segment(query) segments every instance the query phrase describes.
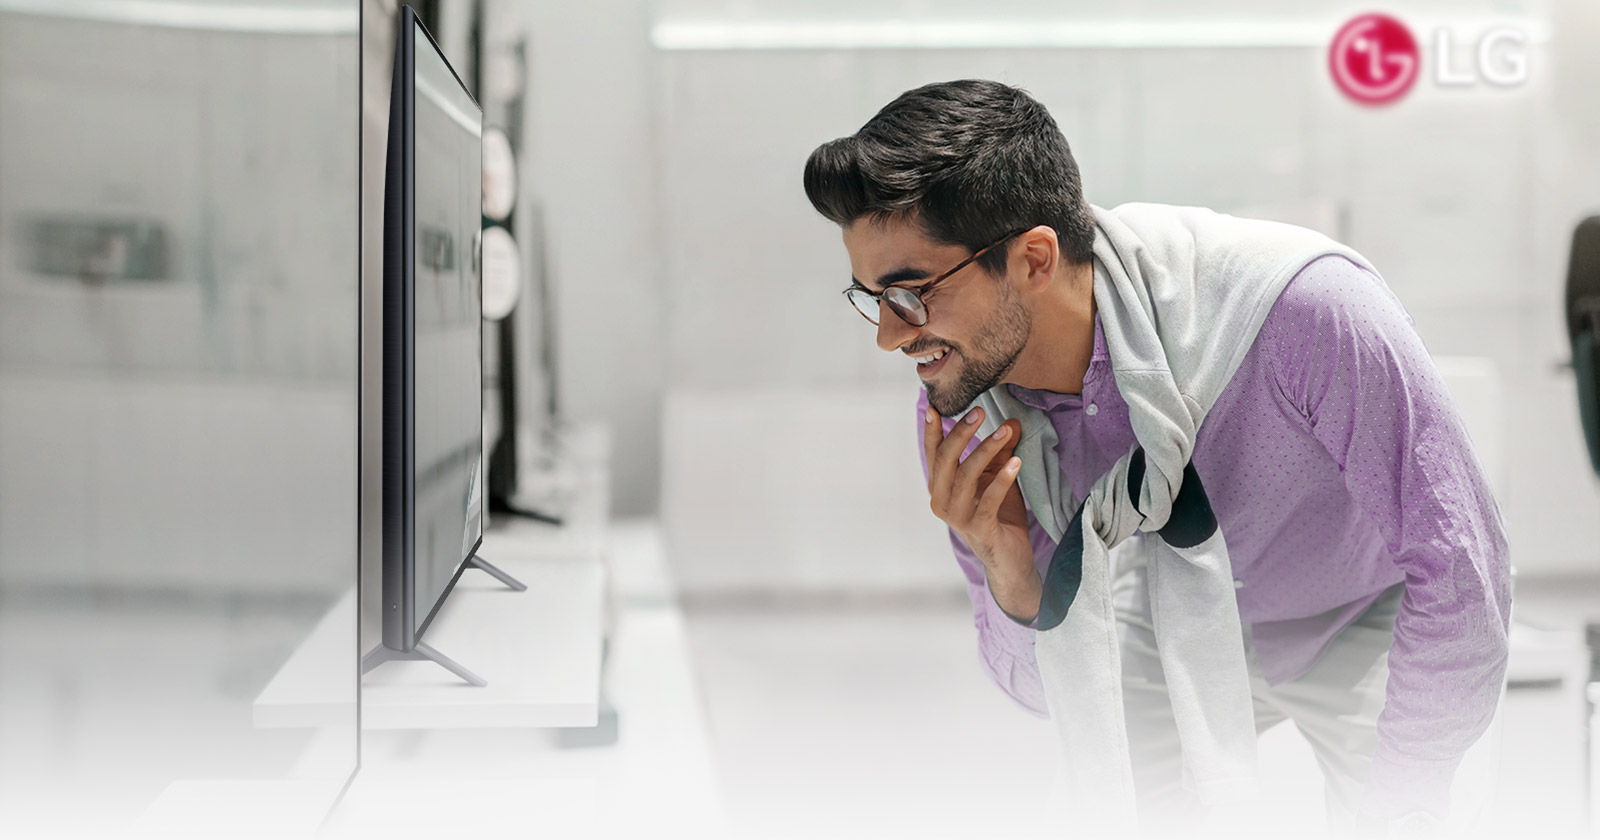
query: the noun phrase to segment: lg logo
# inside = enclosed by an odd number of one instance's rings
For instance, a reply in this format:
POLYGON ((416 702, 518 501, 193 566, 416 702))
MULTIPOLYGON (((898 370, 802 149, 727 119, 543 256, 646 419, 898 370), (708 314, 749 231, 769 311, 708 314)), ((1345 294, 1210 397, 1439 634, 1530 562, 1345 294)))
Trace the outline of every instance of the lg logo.
MULTIPOLYGON (((1336 84, 1349 98, 1368 105, 1384 105, 1400 98, 1411 89, 1420 74, 1422 62, 1418 42, 1404 23, 1389 15, 1375 13, 1360 15, 1344 25, 1335 36, 1329 51, 1329 67, 1336 84)), ((1452 30, 1440 27, 1435 33, 1434 82, 1447 88, 1484 84, 1506 87, 1520 84, 1528 78, 1527 54, 1522 50, 1527 40, 1525 32, 1513 27, 1497 27, 1480 34, 1475 48, 1476 66, 1456 64, 1456 44, 1452 30)))

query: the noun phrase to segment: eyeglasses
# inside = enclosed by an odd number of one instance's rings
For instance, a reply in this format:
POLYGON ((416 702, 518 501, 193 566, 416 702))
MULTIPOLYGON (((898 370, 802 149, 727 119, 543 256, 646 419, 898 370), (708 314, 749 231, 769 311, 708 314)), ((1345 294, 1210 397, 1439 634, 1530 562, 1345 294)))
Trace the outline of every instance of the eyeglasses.
POLYGON ((940 282, 950 277, 981 257, 987 252, 1030 228, 1023 228, 1009 233, 981 249, 946 272, 914 289, 898 286, 890 286, 881 293, 875 294, 860 286, 852 286, 843 292, 855 309, 874 325, 879 325, 880 301, 888 303, 890 307, 901 319, 914 326, 925 326, 928 319, 927 309, 920 297, 940 282))

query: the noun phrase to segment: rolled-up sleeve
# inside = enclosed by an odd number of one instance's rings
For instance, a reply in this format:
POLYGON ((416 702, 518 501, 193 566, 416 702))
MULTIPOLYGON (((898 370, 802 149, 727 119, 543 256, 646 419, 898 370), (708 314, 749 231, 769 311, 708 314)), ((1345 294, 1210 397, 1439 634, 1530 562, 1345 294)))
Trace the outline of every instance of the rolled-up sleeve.
MULTIPOLYGON (((1034 653, 1035 630, 1019 623, 1004 613, 990 593, 983 564, 953 530, 946 526, 953 552, 967 583, 967 592, 974 611, 974 623, 977 629, 980 661, 991 678, 1027 711, 1040 718, 1049 717, 1034 653)), ((1030 535, 1037 567, 1041 557, 1047 562, 1054 549, 1048 535, 1030 514, 1030 535)), ((928 407, 926 391, 919 391, 917 410, 917 441, 925 482, 928 476, 926 453, 922 445, 924 417, 928 407)), ((963 457, 981 444, 981 438, 974 436, 963 457)), ((947 435, 957 420, 946 418, 942 421, 947 435)))
POLYGON ((1271 354, 1281 393, 1300 408, 1313 433, 1339 465, 1349 492, 1384 540, 1390 555, 1406 575, 1405 590, 1395 623, 1385 704, 1377 723, 1377 746, 1362 807, 1377 817, 1391 817, 1420 809, 1445 814, 1451 780, 1464 753, 1486 730, 1497 706, 1507 665, 1510 597, 1509 550, 1503 521, 1461 417, 1440 374, 1399 301, 1377 277, 1341 257, 1324 257, 1302 272, 1273 311, 1286 310, 1271 354))

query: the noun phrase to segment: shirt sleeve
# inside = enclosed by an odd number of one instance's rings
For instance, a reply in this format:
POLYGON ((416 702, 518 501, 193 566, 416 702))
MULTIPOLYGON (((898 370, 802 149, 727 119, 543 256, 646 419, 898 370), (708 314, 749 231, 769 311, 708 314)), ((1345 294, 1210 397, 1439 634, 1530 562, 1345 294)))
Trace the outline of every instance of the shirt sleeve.
MULTIPOLYGON (((978 632, 979 656, 984 669, 1001 688, 1027 711, 1040 718, 1049 717, 1034 653, 1035 630, 1006 615, 990 593, 983 564, 954 531, 946 526, 954 555, 966 579, 968 595, 974 611, 974 622, 978 632)), ((1029 513, 1029 526, 1036 566, 1041 556, 1048 562, 1053 546, 1048 535, 1029 513)), ((925 449, 922 445, 925 414, 928 408, 926 390, 921 390, 917 406, 917 441, 925 482, 929 473, 925 449)), ((981 443, 981 438, 974 436, 963 454, 963 458, 981 443)), ((954 426, 957 419, 941 418, 946 435, 954 426)))
POLYGON ((1312 432, 1339 465, 1349 492, 1379 533, 1406 580, 1390 652, 1386 702, 1377 722, 1377 746, 1361 808, 1375 816, 1389 819, 1415 810, 1446 814, 1451 780, 1465 751, 1486 731, 1498 704, 1507 664, 1510 593, 1508 545, 1502 517, 1457 409, 1440 374, 1399 301, 1377 277, 1341 256, 1316 259, 1287 286, 1262 328, 1280 392, 1304 414, 1312 432))

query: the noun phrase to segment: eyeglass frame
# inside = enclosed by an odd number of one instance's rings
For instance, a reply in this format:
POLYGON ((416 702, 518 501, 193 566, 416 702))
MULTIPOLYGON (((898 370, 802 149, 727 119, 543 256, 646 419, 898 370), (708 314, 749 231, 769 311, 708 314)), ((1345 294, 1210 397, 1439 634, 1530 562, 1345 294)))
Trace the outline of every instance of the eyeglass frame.
POLYGON ((888 307, 903 321, 913 326, 924 327, 931 316, 926 303, 922 302, 921 297, 939 283, 957 273, 980 258, 988 251, 1033 228, 1018 228, 979 250, 946 272, 931 280, 923 283, 914 289, 901 286, 890 286, 878 293, 873 293, 857 281, 843 291, 850 303, 851 308, 876 327, 880 324, 849 299, 850 294, 857 292, 867 295, 877 305, 880 312, 884 302, 883 298, 892 289, 898 289, 912 296, 921 305, 923 312, 923 322, 918 324, 911 321, 891 302, 888 307))

